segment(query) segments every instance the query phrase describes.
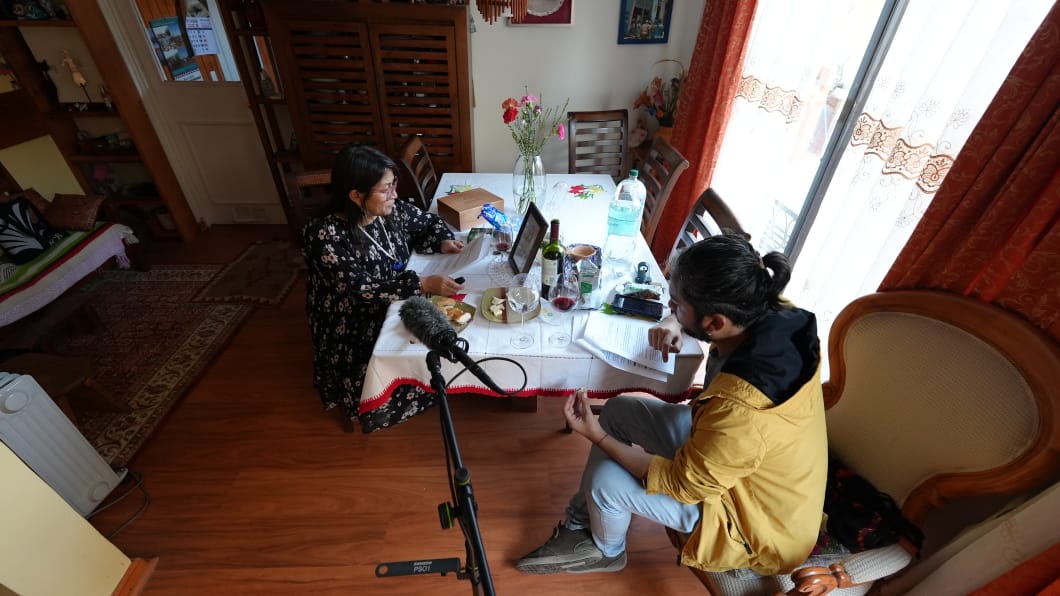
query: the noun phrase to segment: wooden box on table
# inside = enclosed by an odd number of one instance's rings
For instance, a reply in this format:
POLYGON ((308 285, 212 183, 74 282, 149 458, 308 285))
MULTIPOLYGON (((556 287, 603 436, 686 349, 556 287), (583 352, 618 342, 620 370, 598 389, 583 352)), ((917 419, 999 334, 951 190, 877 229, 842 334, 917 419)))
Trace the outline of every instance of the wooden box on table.
POLYGON ((450 225, 459 230, 466 230, 481 222, 478 218, 484 204, 492 204, 500 211, 504 211, 504 200, 496 195, 480 188, 474 188, 466 191, 455 193, 439 198, 437 206, 439 216, 450 225))

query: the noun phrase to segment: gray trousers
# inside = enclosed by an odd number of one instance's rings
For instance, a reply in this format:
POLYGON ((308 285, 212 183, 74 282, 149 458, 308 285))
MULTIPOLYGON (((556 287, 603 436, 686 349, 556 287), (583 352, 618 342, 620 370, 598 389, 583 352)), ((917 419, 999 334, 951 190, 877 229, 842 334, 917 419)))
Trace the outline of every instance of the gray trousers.
MULTIPOLYGON (((683 532, 691 532, 700 519, 700 504, 684 504, 669 496, 660 494, 648 495, 640 480, 611 458, 599 447, 592 445, 581 481, 580 490, 572 496, 568 505, 566 525, 570 529, 590 528, 596 544, 607 557, 617 556, 626 549, 626 536, 633 513, 683 532)), ((671 404, 652 398, 618 396, 606 402, 600 417, 601 427, 614 438, 628 444, 635 444, 656 455, 671 459, 691 434, 691 407, 683 404, 671 404)))

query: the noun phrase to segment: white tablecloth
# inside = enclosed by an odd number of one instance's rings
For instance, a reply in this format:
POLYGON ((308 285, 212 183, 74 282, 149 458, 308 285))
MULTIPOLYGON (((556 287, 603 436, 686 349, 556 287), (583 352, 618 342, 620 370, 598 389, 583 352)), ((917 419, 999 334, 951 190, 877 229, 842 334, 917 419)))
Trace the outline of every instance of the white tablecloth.
MULTIPOLYGON (((558 328, 545 315, 526 321, 523 325, 536 337, 533 347, 517 350, 509 341, 519 325, 489 322, 477 311, 474 319, 459 335, 470 343, 468 353, 477 360, 490 356, 508 358, 518 363, 527 373, 526 387, 520 395, 564 396, 575 389, 586 387, 592 397, 610 397, 624 392, 644 391, 669 401, 685 400, 704 354, 696 341, 688 341, 677 358, 675 373, 664 382, 616 369, 573 344, 557 348, 548 346, 547 338, 558 328)), ((400 322, 399 309, 403 301, 391 305, 367 370, 361 405, 362 413, 383 405, 395 386, 414 383, 429 389, 429 376, 425 361, 427 351, 400 322)), ((583 199, 570 193, 552 210, 546 209, 545 217, 559 217, 563 242, 603 245, 606 234, 606 210, 614 188, 613 180, 607 175, 562 174, 546 176, 546 187, 549 191, 558 182, 566 182, 574 192, 584 187, 583 199), (600 192, 592 192, 593 184, 603 188, 600 192)), ((466 280, 464 302, 478 307, 484 290, 502 285, 508 270, 491 255, 462 273, 466 280)), ((511 211, 512 174, 447 174, 441 178, 437 193, 444 195, 454 185, 470 185, 486 189, 506 200, 506 210, 511 211)), ((512 362, 488 361, 481 366, 501 387, 513 392, 523 386, 523 372, 512 362)), ((481 381, 465 371, 450 387, 450 393, 475 393, 492 394, 481 381)), ((645 242, 639 237, 635 261, 648 261, 654 280, 664 280, 645 242)), ((576 340, 584 326, 588 311, 577 311, 568 322, 576 340)), ((443 361, 442 373, 450 380, 463 366, 443 361)), ((603 290, 612 289, 619 280, 612 278, 604 282, 603 290)))

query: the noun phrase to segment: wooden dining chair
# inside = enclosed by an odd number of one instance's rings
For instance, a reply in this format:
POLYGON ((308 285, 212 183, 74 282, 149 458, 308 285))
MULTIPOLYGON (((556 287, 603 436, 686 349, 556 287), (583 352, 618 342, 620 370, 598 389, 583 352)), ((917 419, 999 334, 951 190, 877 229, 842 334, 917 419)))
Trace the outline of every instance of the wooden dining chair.
POLYGON ((608 174, 617 182, 628 175, 631 164, 629 148, 629 118, 627 109, 598 111, 568 111, 568 150, 569 173, 585 173, 608 174))
POLYGON ((641 231, 646 242, 651 245, 656 230, 667 201, 674 187, 681 175, 689 166, 689 161, 667 141, 660 136, 656 136, 653 141, 646 157, 638 169, 639 178, 646 188, 647 194, 642 218, 641 231))
POLYGON ((300 240, 301 232, 308 218, 320 212, 325 208, 331 197, 331 171, 327 169, 305 171, 300 173, 288 173, 285 177, 287 192, 287 204, 284 208, 287 212, 289 223, 296 239, 300 240))
POLYGON ((720 234, 727 230, 741 235, 749 240, 751 236, 745 232, 736 216, 713 188, 707 188, 698 198, 680 230, 666 262, 662 267, 664 274, 669 277, 670 266, 676 255, 689 246, 702 239, 711 236, 720 234))
POLYGON ((427 148, 418 135, 409 138, 402 148, 396 161, 398 168, 398 190, 400 198, 411 198, 414 205, 424 211, 428 211, 438 186, 439 178, 433 165, 427 148))

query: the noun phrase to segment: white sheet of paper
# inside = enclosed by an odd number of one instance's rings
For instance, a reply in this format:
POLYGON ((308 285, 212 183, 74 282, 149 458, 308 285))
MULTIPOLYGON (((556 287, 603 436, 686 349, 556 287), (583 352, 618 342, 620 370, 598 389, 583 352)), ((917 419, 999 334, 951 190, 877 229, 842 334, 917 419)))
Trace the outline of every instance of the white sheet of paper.
POLYGON ((583 338, 575 341, 575 344, 614 368, 662 382, 667 380, 666 374, 640 364, 609 351, 600 349, 583 338))
MULTIPOLYGON (((663 361, 661 352, 651 347, 648 338, 648 331, 655 323, 618 315, 609 315, 599 312, 593 312, 589 315, 582 340, 601 351, 609 352, 643 367, 669 375, 674 374, 676 358, 670 358, 667 362, 663 361)), ((652 375, 647 375, 642 369, 629 371, 656 378, 652 375)), ((604 359, 613 365, 612 359, 604 359)), ((623 370, 630 370, 623 367, 617 367, 623 370)))
POLYGON ((457 276, 466 269, 486 258, 491 251, 491 247, 485 236, 478 236, 459 253, 451 254, 435 254, 429 255, 413 254, 409 263, 409 268, 415 271, 422 277, 430 275, 447 275, 451 277, 457 276))

